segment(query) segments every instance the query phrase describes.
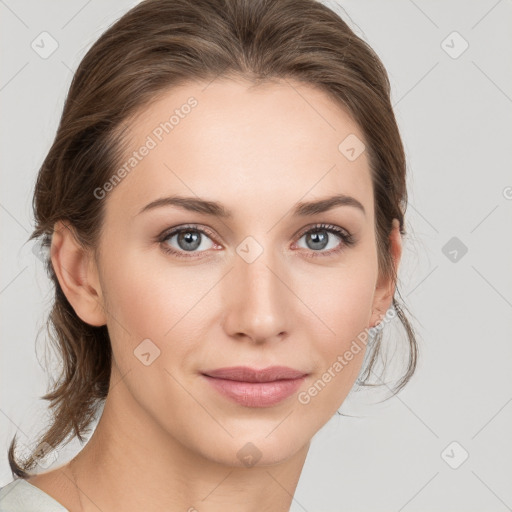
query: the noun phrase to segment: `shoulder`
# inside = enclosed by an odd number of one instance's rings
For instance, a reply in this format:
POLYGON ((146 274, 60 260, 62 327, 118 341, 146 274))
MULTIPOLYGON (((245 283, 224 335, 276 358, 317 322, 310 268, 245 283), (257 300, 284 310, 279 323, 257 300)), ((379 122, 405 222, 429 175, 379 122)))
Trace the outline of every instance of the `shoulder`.
POLYGON ((22 478, 18 478, 0 488, 0 512, 70 512, 54 499, 39 488, 31 484, 22 478))

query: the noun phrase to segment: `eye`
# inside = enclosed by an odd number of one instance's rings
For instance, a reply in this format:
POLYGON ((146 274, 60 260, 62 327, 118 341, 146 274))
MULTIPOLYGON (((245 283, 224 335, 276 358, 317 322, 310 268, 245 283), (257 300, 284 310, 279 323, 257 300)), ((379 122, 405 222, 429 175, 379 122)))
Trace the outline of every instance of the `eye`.
POLYGON ((215 246, 210 238, 211 234, 207 230, 194 226, 182 226, 165 233, 159 240, 165 252, 181 257, 193 257, 196 253, 205 251, 215 246), (170 243, 174 240, 175 246, 170 243), (211 241, 208 244, 207 240, 211 241))
MULTIPOLYGON (((200 253, 205 252, 209 249, 222 247, 213 242, 211 238, 215 235, 206 228, 201 228, 196 225, 186 225, 169 230, 157 238, 165 252, 180 258, 195 257, 200 253)), ((341 252, 346 248, 356 244, 352 234, 340 227, 329 224, 318 224, 302 232, 299 237, 299 243, 302 238, 305 238, 306 247, 302 246, 301 248, 306 249, 306 257, 330 256, 341 252)))
POLYGON ((339 253, 347 247, 354 245, 355 241, 352 234, 340 227, 328 224, 318 224, 302 233, 299 239, 305 238, 306 247, 304 248, 309 250, 308 257, 327 256, 339 253), (328 248, 328 250, 323 249, 328 248))

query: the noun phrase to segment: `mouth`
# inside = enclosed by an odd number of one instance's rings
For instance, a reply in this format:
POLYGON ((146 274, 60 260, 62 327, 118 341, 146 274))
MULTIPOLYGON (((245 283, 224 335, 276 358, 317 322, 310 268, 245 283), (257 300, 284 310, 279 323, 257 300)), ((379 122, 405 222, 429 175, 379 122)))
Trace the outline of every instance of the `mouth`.
POLYGON ((222 368, 205 372, 201 374, 212 386, 218 392, 229 399, 241 405, 249 407, 268 407, 278 404, 296 392, 309 373, 282 366, 274 366, 259 370, 248 367, 239 366, 239 367, 222 368))

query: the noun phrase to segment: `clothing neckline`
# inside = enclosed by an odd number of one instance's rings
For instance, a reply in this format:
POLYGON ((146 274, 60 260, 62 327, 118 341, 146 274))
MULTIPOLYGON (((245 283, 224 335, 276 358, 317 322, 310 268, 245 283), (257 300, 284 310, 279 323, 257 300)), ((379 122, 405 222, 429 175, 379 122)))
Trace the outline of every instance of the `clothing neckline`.
POLYGON ((43 490, 31 483, 27 480, 23 478, 19 478, 15 480, 14 479, 13 484, 18 481, 17 486, 22 482, 30 487, 34 491, 32 492, 37 492, 41 496, 43 496, 46 501, 51 505, 59 507, 62 512, 69 512, 69 510, 63 506, 63 505, 50 495, 43 490))

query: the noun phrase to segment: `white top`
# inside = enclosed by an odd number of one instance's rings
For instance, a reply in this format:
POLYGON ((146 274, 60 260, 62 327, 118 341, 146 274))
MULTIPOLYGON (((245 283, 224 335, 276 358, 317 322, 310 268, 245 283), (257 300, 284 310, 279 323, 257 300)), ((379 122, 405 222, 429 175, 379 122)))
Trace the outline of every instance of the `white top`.
POLYGON ((0 488, 0 512, 70 512, 66 508, 42 490, 21 478, 17 478, 8 484, 0 488))

